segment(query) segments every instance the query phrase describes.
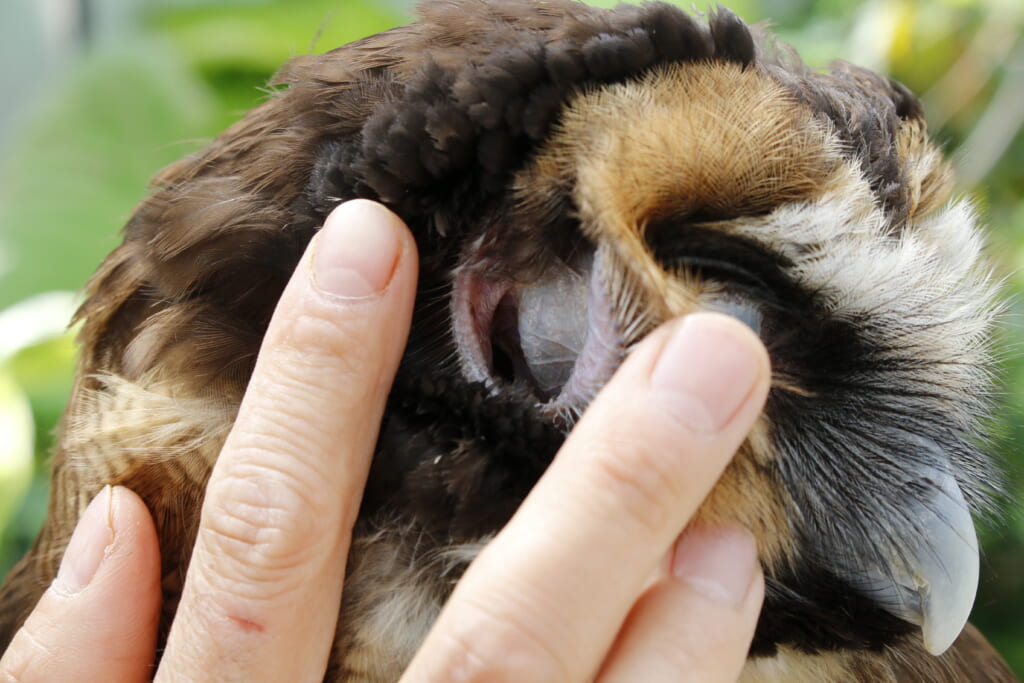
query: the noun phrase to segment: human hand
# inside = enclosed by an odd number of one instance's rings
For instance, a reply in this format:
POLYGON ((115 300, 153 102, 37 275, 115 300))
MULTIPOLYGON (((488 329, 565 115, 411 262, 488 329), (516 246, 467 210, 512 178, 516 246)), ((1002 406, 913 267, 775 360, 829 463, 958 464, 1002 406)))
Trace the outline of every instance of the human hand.
MULTIPOLYGON (((750 533, 736 528, 694 528, 673 544, 756 419, 769 385, 766 353, 750 331, 723 316, 700 314, 666 325, 639 346, 596 400, 513 520, 470 567, 406 674, 405 680, 587 680, 599 672, 603 680, 730 680, 739 675, 764 593, 750 533)), ((349 543, 386 397, 406 338, 416 278, 416 250, 410 235, 392 214, 369 202, 350 202, 336 210, 303 259, 284 294, 267 334, 247 395, 207 488, 202 521, 181 603, 157 675, 157 680, 321 680, 332 643, 349 543)), ((159 553, 154 526, 140 498, 123 488, 106 488, 83 513, 54 582, 0 661, 3 680, 148 680, 152 673, 160 599, 159 553)))
POLYGON ((751 533, 737 526, 693 527, 679 536, 751 428, 765 401, 770 375, 767 353, 754 334, 740 322, 722 315, 700 313, 677 320, 656 331, 633 352, 586 411, 553 462, 512 519, 466 571, 402 681, 605 681, 735 681, 742 670, 763 600, 764 582, 751 533))

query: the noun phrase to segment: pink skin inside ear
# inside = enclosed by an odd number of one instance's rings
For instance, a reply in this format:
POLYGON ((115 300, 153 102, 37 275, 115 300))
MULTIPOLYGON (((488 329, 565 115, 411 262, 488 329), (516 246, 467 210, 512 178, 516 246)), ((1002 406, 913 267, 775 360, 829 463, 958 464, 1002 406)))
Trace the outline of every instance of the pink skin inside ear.
POLYGON ((452 308, 453 331, 464 373, 468 379, 496 388, 503 384, 523 385, 536 396, 539 411, 570 426, 614 372, 625 355, 624 343, 617 331, 610 300, 602 284, 601 259, 591 252, 548 269, 540 281, 525 283, 497 279, 483 274, 471 264, 458 272, 453 285, 452 308))

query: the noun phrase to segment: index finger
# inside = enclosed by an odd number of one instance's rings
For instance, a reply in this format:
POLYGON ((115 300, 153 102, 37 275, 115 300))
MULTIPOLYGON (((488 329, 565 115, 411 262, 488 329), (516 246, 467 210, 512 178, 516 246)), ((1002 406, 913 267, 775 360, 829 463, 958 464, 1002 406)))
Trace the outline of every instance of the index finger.
POLYGON ((191 566, 157 679, 210 680, 322 680, 338 614, 347 552, 385 402, 408 333, 417 271, 415 246, 409 233, 395 216, 379 205, 355 200, 336 209, 307 250, 277 307, 235 424, 210 478, 191 566))
POLYGON ((740 323, 719 314, 694 314, 654 334, 631 355, 585 413, 552 464, 511 521, 468 569, 403 680, 586 680, 593 677, 630 610, 672 544, 739 447, 764 404, 770 377, 767 353, 754 334, 740 323))

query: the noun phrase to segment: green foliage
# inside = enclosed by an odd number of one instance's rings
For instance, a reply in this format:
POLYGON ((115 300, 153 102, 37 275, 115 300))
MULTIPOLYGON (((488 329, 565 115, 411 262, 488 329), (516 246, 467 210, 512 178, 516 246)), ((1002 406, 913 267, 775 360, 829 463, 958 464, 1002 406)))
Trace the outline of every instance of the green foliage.
MULTIPOLYGON (((280 64, 295 54, 309 51, 320 31, 318 45, 336 46, 402 23, 404 17, 370 2, 346 2, 343 16, 336 2, 323 0, 299 4, 279 0, 271 2, 197 4, 183 9, 164 8, 145 15, 137 35, 86 50, 78 64, 28 113, 11 150, 0 163, 0 311, 38 292, 80 289, 105 255, 120 242, 119 231, 146 192, 149 180, 161 167, 199 148, 267 95, 262 89, 280 64)), ((48 478, 47 462, 54 431, 69 394, 73 365, 72 336, 44 336, 4 354, 6 340, 0 337, 0 410, 15 424, 27 402, 33 416, 34 456, 28 462, 0 460, 0 577, 27 549, 45 516, 48 478)), ((62 315, 65 322, 71 318, 71 308, 62 315)), ((5 437, 13 444, 14 427, 5 437)))
POLYGON ((52 430, 58 420, 69 395, 75 351, 66 323, 75 307, 75 298, 67 293, 56 292, 39 295, 0 312, 0 432, 5 436, 0 445, 0 544, 5 562, 24 552, 41 525, 46 505, 45 494, 48 471, 46 464, 52 430))
POLYGON ((172 40, 194 74, 203 80, 220 99, 216 120, 218 132, 255 104, 271 75, 288 59, 296 55, 325 51, 410 20, 411 16, 375 3, 365 1, 340 3, 335 0, 308 0, 298 3, 287 0, 274 0, 270 2, 212 2, 197 4, 185 10, 156 10, 147 17, 154 29, 172 40))
POLYGON ((162 166, 201 146, 198 142, 179 142, 214 132, 207 125, 213 113, 211 97, 206 87, 187 70, 175 51, 161 40, 123 44, 87 55, 62 84, 36 107, 0 168, 0 285, 0 310, 37 292, 57 289, 78 290, 107 253, 119 243, 119 227, 125 223, 134 204, 144 195, 149 178, 162 166))
POLYGON ((8 370, 0 370, 0 432, 6 436, 0 446, 0 539, 9 527, 11 518, 32 480, 32 465, 34 426, 32 410, 26 396, 8 370))
POLYGON ((4 449, 24 439, 25 451, 20 462, 10 462, 10 467, 4 467, 4 454, 0 453, 0 569, 0 574, 6 574, 13 562, 28 550, 45 517, 49 474, 48 460, 51 437, 69 396, 75 355, 75 349, 70 332, 23 348, 0 368, 0 432, 5 434, 4 449), (22 409, 27 410, 24 424, 13 423, 10 418, 17 417, 22 409))
MULTIPOLYGON (((0 311, 40 291, 79 289, 104 255, 118 243, 118 232, 158 168, 196 149, 267 95, 263 88, 279 65, 294 54, 325 50, 406 21, 411 13, 367 0, 249 0, 162 0, 140 15, 135 32, 84 51, 78 63, 26 117, 6 158, 0 162, 0 311)), ((1024 670, 1024 526, 1017 445, 1024 442, 1024 362, 1020 356, 1024 251, 1024 137, 1020 130, 1024 112, 1024 5, 1017 0, 871 0, 862 4, 836 0, 739 0, 728 3, 748 21, 769 20, 780 41, 793 44, 808 63, 822 66, 838 56, 892 74, 922 96, 933 128, 952 154, 991 226, 992 254, 1011 288, 1004 342, 1004 393, 995 443, 1016 476, 1006 504, 1010 523, 985 532, 984 576, 974 618, 1021 674, 1024 670)), ((70 335, 35 339, 0 357, 0 418, 22 415, 27 402, 34 419, 35 452, 31 461, 0 458, 0 577, 26 549, 45 513, 48 451, 51 435, 68 394, 73 361, 70 335)), ((619 0, 598 0, 596 4, 615 5, 619 0)))

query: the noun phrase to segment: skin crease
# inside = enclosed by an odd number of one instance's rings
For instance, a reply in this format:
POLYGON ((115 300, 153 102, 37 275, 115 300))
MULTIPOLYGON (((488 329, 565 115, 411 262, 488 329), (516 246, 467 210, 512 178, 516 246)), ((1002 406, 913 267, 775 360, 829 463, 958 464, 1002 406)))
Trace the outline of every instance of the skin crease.
MULTIPOLYGON (((765 592, 750 532, 732 527, 683 529, 753 424, 766 398, 770 373, 767 354, 755 335, 740 323, 718 314, 697 314, 663 325, 636 349, 598 396, 517 514, 467 571, 402 680, 703 681, 735 681, 743 665, 765 592)), ((378 204, 358 199, 336 208, 303 257, 275 312, 241 411, 208 485, 199 532, 183 597, 155 680, 321 681, 328 662, 351 534, 386 398, 408 332, 417 272, 416 245, 400 220, 378 204), (327 420, 320 405, 338 406, 327 420)), ((159 611, 159 552, 154 527, 142 500, 125 488, 102 490, 82 516, 56 578, 0 662, 0 681, 82 680, 150 680, 159 611)))

